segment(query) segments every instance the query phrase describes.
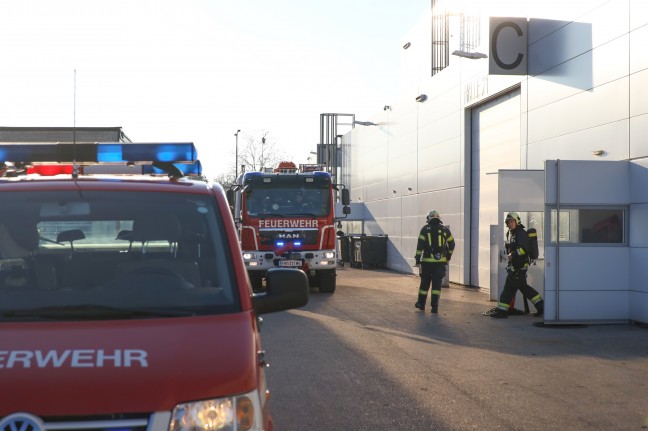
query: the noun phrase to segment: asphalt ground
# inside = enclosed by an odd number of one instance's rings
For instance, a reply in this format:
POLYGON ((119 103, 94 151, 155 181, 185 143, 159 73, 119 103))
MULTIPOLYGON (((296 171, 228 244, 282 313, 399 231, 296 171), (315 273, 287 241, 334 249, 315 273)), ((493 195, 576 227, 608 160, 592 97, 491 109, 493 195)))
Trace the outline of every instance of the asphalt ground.
POLYGON ((382 312, 412 316, 417 322, 415 336, 426 338, 435 345, 435 358, 458 370, 449 371, 448 379, 456 379, 458 386, 469 385, 480 403, 491 395, 502 401, 502 409, 506 409, 508 395, 511 399, 509 405, 516 405, 527 426, 522 425, 520 429, 542 429, 542 423, 564 425, 563 429, 648 429, 648 326, 644 324, 543 325, 543 319, 527 315, 511 316, 506 319, 494 319, 482 314, 497 305, 486 294, 475 289, 454 284, 442 289, 439 315, 430 314, 429 301, 424 313, 414 308, 419 281, 419 276, 380 269, 359 269, 344 267, 338 269, 338 290, 333 296, 358 290, 364 297, 388 293, 393 303, 382 312), (570 420, 577 421, 575 428, 568 425, 570 420))

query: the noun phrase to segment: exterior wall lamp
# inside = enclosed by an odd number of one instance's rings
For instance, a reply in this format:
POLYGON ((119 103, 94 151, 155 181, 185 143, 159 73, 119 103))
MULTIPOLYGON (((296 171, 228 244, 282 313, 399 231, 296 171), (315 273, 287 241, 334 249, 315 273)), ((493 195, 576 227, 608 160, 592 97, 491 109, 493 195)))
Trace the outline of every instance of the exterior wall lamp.
POLYGON ((427 95, 425 94, 421 94, 415 98, 416 102, 425 102, 427 99, 427 95))

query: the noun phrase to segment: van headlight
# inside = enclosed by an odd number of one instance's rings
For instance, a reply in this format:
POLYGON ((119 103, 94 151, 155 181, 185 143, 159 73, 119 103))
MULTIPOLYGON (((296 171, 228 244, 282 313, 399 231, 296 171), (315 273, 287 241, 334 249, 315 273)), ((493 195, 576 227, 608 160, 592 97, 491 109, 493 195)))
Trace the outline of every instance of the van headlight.
POLYGON ((323 257, 327 259, 331 259, 335 257, 335 253, 333 252, 324 252, 323 255, 323 257))
POLYGON ((243 395, 215 399, 182 404, 178 404, 173 411, 168 431, 262 431, 262 422, 260 402, 257 391, 254 391, 243 395))

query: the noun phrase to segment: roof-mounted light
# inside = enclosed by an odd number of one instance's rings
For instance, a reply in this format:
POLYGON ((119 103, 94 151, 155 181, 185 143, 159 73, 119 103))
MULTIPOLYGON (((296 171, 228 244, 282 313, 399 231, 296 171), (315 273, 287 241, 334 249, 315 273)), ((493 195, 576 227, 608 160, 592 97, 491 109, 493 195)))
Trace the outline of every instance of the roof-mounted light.
POLYGON ((97 158, 99 162, 115 163, 126 162, 131 162, 135 163, 144 161, 153 162, 192 163, 197 161, 197 153, 193 143, 116 143, 112 144, 106 143, 97 143, 97 158))
POLYGON ((45 163, 49 162, 70 163, 140 163, 161 162, 182 163, 193 163, 197 161, 197 152, 193 143, 1 143, 0 148, 0 162, 5 161, 27 163, 45 163))
MULTIPOLYGON (((191 164, 174 164, 175 168, 177 168, 184 176, 191 175, 197 176, 202 174, 202 168, 201 164, 198 159, 197 161, 191 164)), ((157 167, 153 165, 142 165, 142 174, 162 175, 169 173, 163 169, 157 167)))
POLYGON ((37 174, 43 176, 52 176, 64 174, 70 175, 74 172, 74 168, 72 164, 41 164, 37 165, 34 165, 27 168, 27 174, 37 174))
POLYGON ((330 179, 331 175, 331 174, 327 172, 319 171, 315 171, 317 172, 313 172, 313 176, 316 177, 320 177, 324 178, 329 177, 330 179))

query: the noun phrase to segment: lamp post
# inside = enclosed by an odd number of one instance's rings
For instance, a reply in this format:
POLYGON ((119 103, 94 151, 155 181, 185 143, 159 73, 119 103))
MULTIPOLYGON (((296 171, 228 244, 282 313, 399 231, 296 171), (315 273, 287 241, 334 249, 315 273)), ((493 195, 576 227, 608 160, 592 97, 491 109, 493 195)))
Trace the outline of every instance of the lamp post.
POLYGON ((235 134, 236 139, 235 156, 235 182, 238 176, 238 136, 241 130, 239 128, 235 134))
POLYGON ((265 135, 264 135, 261 140, 261 157, 259 165, 259 171, 263 172, 264 170, 264 162, 265 164, 264 157, 264 147, 266 142, 266 138, 265 135))

